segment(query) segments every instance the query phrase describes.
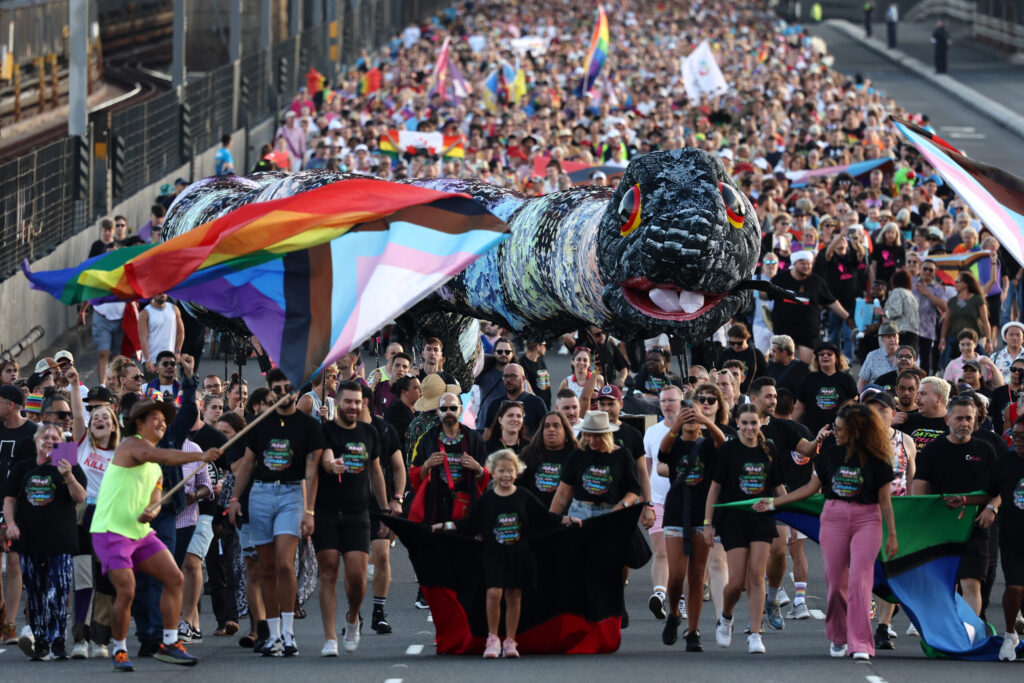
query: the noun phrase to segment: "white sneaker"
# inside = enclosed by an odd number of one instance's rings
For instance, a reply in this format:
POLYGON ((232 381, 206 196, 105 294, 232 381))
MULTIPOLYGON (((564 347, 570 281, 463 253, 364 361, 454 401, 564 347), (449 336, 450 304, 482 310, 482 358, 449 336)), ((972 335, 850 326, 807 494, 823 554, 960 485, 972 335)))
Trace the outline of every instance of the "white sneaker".
POLYGON ((85 640, 75 642, 72 649, 71 654, 71 659, 81 660, 88 659, 89 655, 89 649, 88 644, 85 640))
POLYGON ((748 637, 748 653, 753 654, 763 654, 766 652, 765 647, 762 641, 760 633, 751 633, 748 637))
POLYGON ((733 619, 727 619, 721 616, 720 615, 715 634, 717 644, 723 648, 727 648, 731 645, 731 641, 733 629, 733 619))
POLYGON ((839 645, 830 642, 829 653, 831 657, 836 658, 842 658, 846 656, 847 650, 847 644, 839 645))
POLYGON ((358 646, 360 639, 360 625, 358 622, 354 623, 347 623, 343 631, 343 647, 346 652, 351 653, 355 652, 358 646))
POLYGON ((796 620, 802 620, 810 618, 810 614, 806 602, 800 602, 802 603, 792 605, 786 616, 787 619, 796 620))
POLYGON ((678 605, 678 607, 681 619, 688 620, 688 614, 687 609, 686 602, 685 598, 680 598, 678 605))
POLYGON ((866 652, 855 652, 852 656, 853 660, 859 662, 870 662, 870 655, 866 652))
POLYGON ((1018 635, 1014 632, 1004 633, 1003 642, 999 651, 999 661, 1015 661, 1017 657, 1015 651, 1019 641, 1018 635))
POLYGON ((29 625, 24 626, 19 635, 18 644, 19 648, 28 656, 33 656, 35 643, 34 636, 29 625))
POLYGON ((90 643, 90 657, 94 659, 107 659, 109 656, 108 646, 104 644, 90 643))
POLYGON ((791 599, 786 592, 784 588, 780 587, 777 593, 777 599, 781 607, 791 603, 791 599))
POLYGON ((373 581, 375 574, 375 565, 371 563, 367 567, 367 582, 373 581))
POLYGON ((911 636, 921 636, 912 622, 908 627, 906 631, 906 635, 911 636))
POLYGON ((325 640, 325 641, 320 654, 324 657, 338 657, 338 643, 336 639, 325 640))
POLYGON ((890 638, 894 639, 898 638, 898 635, 896 631, 892 628, 891 623, 887 626, 887 631, 890 638))

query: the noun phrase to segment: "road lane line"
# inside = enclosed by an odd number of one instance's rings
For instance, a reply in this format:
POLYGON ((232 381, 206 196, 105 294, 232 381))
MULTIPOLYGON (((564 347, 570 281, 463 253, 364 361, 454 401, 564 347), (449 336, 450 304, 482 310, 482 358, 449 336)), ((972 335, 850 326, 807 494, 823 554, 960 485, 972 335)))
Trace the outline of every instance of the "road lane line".
POLYGON ((423 644, 411 644, 406 650, 406 655, 417 655, 421 654, 424 648, 423 644))
POLYGON ((384 683, 402 683, 403 679, 401 678, 388 678, 390 679, 385 679, 384 683))
POLYGON ((887 683, 887 681, 879 676, 875 675, 866 675, 865 677, 868 683, 887 683))

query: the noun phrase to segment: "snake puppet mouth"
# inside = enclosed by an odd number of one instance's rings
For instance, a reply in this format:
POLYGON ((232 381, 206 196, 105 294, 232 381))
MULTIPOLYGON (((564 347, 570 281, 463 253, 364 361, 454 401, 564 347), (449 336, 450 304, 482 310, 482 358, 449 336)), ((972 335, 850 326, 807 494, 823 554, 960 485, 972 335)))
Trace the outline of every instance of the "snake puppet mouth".
POLYGON ((671 283, 654 283, 646 277, 632 277, 621 283, 622 295, 628 304, 645 315, 656 319, 670 321, 686 321, 695 319, 704 314, 726 297, 728 293, 715 293, 687 290, 671 283))

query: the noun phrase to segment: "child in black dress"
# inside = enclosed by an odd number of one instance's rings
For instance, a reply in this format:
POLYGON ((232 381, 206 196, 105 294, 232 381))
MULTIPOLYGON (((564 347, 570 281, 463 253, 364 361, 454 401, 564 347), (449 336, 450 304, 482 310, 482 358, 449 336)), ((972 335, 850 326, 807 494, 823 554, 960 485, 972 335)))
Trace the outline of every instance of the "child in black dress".
POLYGON ((488 456, 487 466, 492 476, 492 487, 474 503, 468 515, 459 521, 434 524, 431 528, 435 531, 442 529, 469 535, 480 535, 484 541, 483 560, 483 577, 487 588, 486 603, 488 634, 483 657, 496 658, 503 653, 505 657, 518 657, 516 637, 520 614, 523 588, 532 584, 535 574, 534 560, 527 543, 529 536, 561 524, 581 523, 576 519, 548 512, 533 494, 516 486, 514 481, 526 468, 513 451, 504 448, 488 456), (502 643, 498 636, 502 598, 506 605, 506 637, 502 643))

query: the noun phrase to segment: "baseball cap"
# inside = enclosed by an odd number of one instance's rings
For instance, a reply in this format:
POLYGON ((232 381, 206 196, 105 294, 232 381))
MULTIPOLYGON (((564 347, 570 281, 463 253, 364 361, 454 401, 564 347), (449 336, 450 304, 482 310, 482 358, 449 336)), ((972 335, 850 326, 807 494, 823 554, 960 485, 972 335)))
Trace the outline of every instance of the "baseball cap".
POLYGON ((65 350, 60 350, 54 357, 54 362, 59 363, 65 360, 73 365, 75 361, 74 362, 74 357, 69 351, 65 350))
POLYGON ((929 228, 928 234, 930 239, 938 240, 942 241, 946 240, 943 234, 938 228, 929 228))
POLYGON ((0 385, 0 397, 8 400, 20 406, 23 406, 25 402, 25 396, 19 388, 10 384, 5 385, 0 385))
POLYGON ((598 398, 608 398, 616 400, 622 400, 622 394, 620 388, 613 384, 606 385, 601 388, 598 398))
POLYGON ((971 367, 976 371, 980 373, 982 369, 980 363, 976 360, 968 360, 963 363, 963 368, 971 367))
POLYGON ((369 152, 367 145, 363 144, 357 144, 354 150, 355 152, 364 151, 369 152))
POLYGON ((34 373, 42 375, 50 371, 56 367, 56 361, 52 358, 44 358, 38 361, 34 369, 34 373))
POLYGON ((891 394, 883 390, 873 389, 869 389, 862 394, 861 402, 867 404, 872 402, 881 404, 895 410, 895 403, 891 394))
POLYGON ((97 385, 89 389, 86 397, 86 401, 96 400, 108 403, 115 403, 115 399, 113 393, 106 387, 102 385, 97 385))
POLYGON ((727 159, 732 160, 734 157, 733 153, 731 149, 726 148, 719 152, 719 157, 727 159))
POLYGON ((878 336, 893 335, 898 335, 899 333, 898 328, 894 324, 890 322, 886 322, 881 324, 878 329, 878 336))
POLYGON ((816 355, 823 351, 830 351, 838 355, 839 351, 838 347, 834 344, 830 342, 823 342, 813 349, 813 353, 816 355))
POLYGON ((809 261, 813 261, 814 256, 812 252, 808 250, 801 250, 791 255, 791 262, 795 264, 796 263, 804 260, 809 261))

